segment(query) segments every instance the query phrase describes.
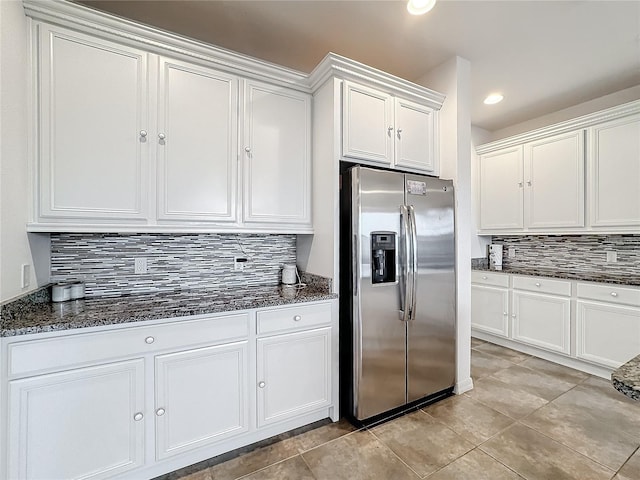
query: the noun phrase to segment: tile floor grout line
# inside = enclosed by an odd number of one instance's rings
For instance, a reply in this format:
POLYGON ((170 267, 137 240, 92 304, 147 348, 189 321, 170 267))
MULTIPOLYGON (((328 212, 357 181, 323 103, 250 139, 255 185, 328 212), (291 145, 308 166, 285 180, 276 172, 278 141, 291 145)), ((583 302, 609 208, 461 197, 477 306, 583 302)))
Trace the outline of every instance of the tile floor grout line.
POLYGON ((390 451, 393 456, 394 456, 414 474, 418 479, 422 479, 424 477, 418 473, 411 467, 391 449, 383 440, 376 435, 368 428, 365 429, 385 448, 390 451))
POLYGON ((615 472, 614 477, 619 474, 622 469, 631 459, 636 453, 639 453, 640 455, 640 444, 634 451, 627 459, 617 471, 615 472))
POLYGON ((323 443, 317 445, 311 448, 304 450, 298 452, 301 456, 303 453, 307 453, 313 450, 329 444, 346 437, 354 434, 358 432, 366 430, 366 427, 361 427, 354 430, 352 431, 340 436, 327 441, 323 443))
POLYGON ((261 471, 284 462, 291 459, 300 454, 298 454, 300 453, 293 455, 283 459, 281 459, 273 463, 272 463, 260 468, 246 474, 244 474, 238 477, 234 477, 234 480, 239 480, 247 477, 261 471))
MULTIPOLYGON (((307 467, 311 473, 313 478, 317 480, 317 478, 311 467, 308 462, 300 452, 300 456, 307 467)), ((338 437, 341 438, 343 437, 338 437)), ((352 431, 351 433, 353 433, 352 431)), ((327 443, 329 443, 328 441, 327 443)))
POLYGON ((616 474, 616 470, 580 452, 543 432, 541 432, 534 428, 519 421, 515 423, 517 423, 526 428, 528 428, 541 435, 553 441, 554 442, 559 444, 585 458, 597 464, 610 471, 614 472, 614 476, 616 474))

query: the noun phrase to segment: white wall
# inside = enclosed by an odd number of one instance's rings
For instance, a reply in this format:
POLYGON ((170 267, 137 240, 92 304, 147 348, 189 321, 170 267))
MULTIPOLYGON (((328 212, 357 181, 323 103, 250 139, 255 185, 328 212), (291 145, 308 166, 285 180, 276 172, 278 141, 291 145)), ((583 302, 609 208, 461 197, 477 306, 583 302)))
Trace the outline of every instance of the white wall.
POLYGON ((29 126, 28 53, 28 26, 21 0, 0 0, 0 301, 7 300, 28 292, 48 282, 50 249, 49 236, 45 234, 26 234, 26 226, 29 216, 29 171, 28 130, 29 126), (29 286, 22 289, 21 267, 24 263, 29 265, 29 286))
POLYGON ((456 193, 456 237, 457 307, 456 378, 455 392, 459 394, 474 388, 470 373, 470 342, 471 332, 470 311, 471 295, 470 291, 471 275, 471 231, 472 227, 471 192, 471 122, 470 118, 471 104, 471 66, 469 61, 460 57, 454 57, 429 72, 421 79, 415 82, 445 94, 446 99, 440 113, 440 177, 453 180, 456 193))
POLYGON ((491 136, 491 132, 472 125, 471 130, 471 185, 472 189, 471 198, 472 207, 471 226, 471 258, 483 258, 487 256, 487 245, 491 243, 491 236, 480 236, 476 233, 478 228, 479 192, 479 174, 478 176, 479 157, 476 153, 477 146, 488 142, 491 136))
POLYGON ((629 102, 640 99, 640 85, 638 85, 601 97, 555 112, 492 132, 487 140, 482 142, 485 143, 515 135, 532 130, 575 118, 629 102))

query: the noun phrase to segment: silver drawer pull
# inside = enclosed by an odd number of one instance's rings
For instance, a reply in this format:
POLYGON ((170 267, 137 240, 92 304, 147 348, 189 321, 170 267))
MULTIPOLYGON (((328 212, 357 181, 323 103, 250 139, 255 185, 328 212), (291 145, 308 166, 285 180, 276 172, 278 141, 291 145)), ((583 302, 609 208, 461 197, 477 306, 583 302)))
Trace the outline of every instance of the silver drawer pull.
POLYGON ((295 315, 293 318, 293 320, 297 322, 298 321, 300 321, 302 317, 299 315, 295 315))
POLYGON ((483 280, 487 280, 489 278, 487 276, 483 276, 482 278, 483 280))
POLYGON ((541 285, 541 283, 537 282, 535 284, 536 287, 540 287, 541 285))
POLYGON ((258 384, 259 388, 264 388, 266 385, 267 384, 263 381, 260 381, 258 384))
POLYGON ((611 292, 611 296, 613 297, 617 297, 619 295, 615 292, 611 292))
POLYGON ((165 413, 165 409, 161 408, 158 408, 156 411, 156 415, 159 416, 163 416, 165 413))
POLYGON ((155 339, 153 336, 150 336, 145 338, 145 343, 150 344, 154 343, 155 339))
POLYGON ((141 421, 144 417, 143 413, 139 412, 135 414, 133 418, 134 418, 135 421, 141 421))

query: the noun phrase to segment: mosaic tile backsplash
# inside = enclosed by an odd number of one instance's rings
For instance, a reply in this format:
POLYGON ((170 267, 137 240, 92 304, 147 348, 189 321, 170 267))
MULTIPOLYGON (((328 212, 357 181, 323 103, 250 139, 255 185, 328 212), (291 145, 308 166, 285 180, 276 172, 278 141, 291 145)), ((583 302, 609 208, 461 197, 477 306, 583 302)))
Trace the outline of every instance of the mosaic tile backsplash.
POLYGON ((296 235, 248 234, 138 234, 130 235, 108 234, 51 234, 51 281, 56 282, 76 279, 86 282, 86 297, 114 296, 186 289, 260 285, 261 286, 277 285, 280 281, 280 272, 283 264, 296 264, 296 235), (134 260, 138 257, 145 257, 148 263, 148 274, 134 274, 134 260), (248 259, 243 271, 234 271, 234 257, 244 257, 248 259))
POLYGON ((503 263, 503 270, 529 268, 553 270, 574 273, 596 273, 626 276, 640 275, 640 235, 580 235, 576 236, 562 235, 532 236, 493 236, 492 242, 503 245, 504 250, 503 263), (617 253, 617 263, 607 263, 606 256, 607 251, 617 253), (515 258, 508 256, 508 248, 515 248, 515 258))

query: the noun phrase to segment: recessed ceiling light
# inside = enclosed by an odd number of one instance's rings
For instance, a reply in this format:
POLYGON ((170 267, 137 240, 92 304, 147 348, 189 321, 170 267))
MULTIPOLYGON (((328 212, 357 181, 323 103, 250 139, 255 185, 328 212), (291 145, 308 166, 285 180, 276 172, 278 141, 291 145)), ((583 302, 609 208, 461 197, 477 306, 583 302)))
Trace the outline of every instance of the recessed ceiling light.
POLYGON ((436 5, 436 0, 409 0, 407 5, 407 9, 410 14, 415 15, 421 15, 426 13, 432 9, 436 5))
POLYGON ((484 99, 484 104, 491 105, 496 104, 503 100, 503 95, 498 93, 494 93, 489 95, 484 99))

